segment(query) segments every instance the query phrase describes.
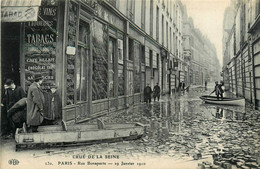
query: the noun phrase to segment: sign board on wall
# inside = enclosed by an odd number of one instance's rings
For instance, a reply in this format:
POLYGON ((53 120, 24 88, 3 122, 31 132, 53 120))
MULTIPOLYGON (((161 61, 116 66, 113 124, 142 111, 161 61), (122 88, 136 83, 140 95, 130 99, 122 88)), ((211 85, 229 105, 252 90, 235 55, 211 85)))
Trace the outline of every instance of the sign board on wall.
POLYGON ((38 12, 39 8, 37 7, 2 7, 1 10, 1 21, 4 22, 24 22, 33 21, 37 21, 38 12))

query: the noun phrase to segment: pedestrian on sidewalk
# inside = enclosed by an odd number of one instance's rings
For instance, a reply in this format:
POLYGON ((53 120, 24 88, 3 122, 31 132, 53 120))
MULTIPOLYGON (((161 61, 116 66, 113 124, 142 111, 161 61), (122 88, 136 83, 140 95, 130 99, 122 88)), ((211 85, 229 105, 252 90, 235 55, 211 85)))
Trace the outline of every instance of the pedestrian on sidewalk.
POLYGON ((7 131, 8 132, 4 131, 8 138, 11 137, 12 137, 13 132, 11 132, 14 127, 13 121, 12 120, 10 116, 8 116, 8 113, 7 113, 12 106, 21 99, 25 97, 26 97, 25 93, 22 87, 15 85, 14 81, 11 79, 7 79, 4 86, 5 89, 3 99, 3 104, 5 108, 5 114, 6 120, 5 125, 7 125, 8 126, 7 131))
POLYGON ((183 80, 182 85, 182 89, 184 95, 185 92, 185 82, 183 80))
POLYGON ((43 82, 43 78, 40 74, 36 74, 34 78, 34 81, 30 86, 28 90, 27 103, 27 125, 29 125, 32 132, 38 132, 38 127, 43 121, 43 108, 45 100, 44 97, 43 90, 41 89, 41 85, 43 82))
POLYGON ((43 110, 44 119, 43 123, 46 125, 53 124, 57 122, 61 117, 61 111, 60 98, 56 91, 57 91, 57 86, 55 83, 51 83, 49 87, 51 88, 49 89, 48 89, 44 92, 45 104, 43 110))
POLYGON ((148 82, 147 85, 144 89, 144 100, 147 104, 147 102, 150 103, 151 103, 151 98, 152 90, 148 82))
POLYGON ((207 81, 205 81, 205 91, 207 91, 207 81))
POLYGON ((158 82, 155 87, 154 85, 153 93, 154 101, 155 101, 157 97, 159 102, 160 97, 160 88, 158 82))

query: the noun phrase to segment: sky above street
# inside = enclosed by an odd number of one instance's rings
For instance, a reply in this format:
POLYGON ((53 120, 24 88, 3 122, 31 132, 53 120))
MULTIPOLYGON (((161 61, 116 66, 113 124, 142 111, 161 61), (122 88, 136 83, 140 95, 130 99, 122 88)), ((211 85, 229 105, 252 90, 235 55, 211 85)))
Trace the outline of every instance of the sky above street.
POLYGON ((217 56, 220 62, 220 63, 222 67, 222 38, 223 34, 222 31, 224 14, 225 8, 229 6, 230 2, 230 0, 181 0, 186 7, 187 9, 188 16, 192 17, 193 19, 194 26, 199 29, 202 33, 204 35, 215 45, 217 52, 217 56))

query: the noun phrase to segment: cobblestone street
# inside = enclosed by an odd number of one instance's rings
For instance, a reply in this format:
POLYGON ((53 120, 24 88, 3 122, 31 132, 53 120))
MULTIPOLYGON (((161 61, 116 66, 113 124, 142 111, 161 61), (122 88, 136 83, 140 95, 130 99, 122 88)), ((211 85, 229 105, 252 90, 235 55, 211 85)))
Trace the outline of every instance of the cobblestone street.
MULTIPOLYGON (((195 168, 203 162, 213 163, 213 157, 219 154, 226 156, 240 159, 240 165, 246 165, 245 158, 250 159, 254 164, 256 169, 258 166, 256 162, 259 162, 260 138, 260 128, 259 113, 251 108, 251 106, 247 104, 246 108, 230 106, 217 106, 203 103, 198 97, 204 94, 208 94, 211 90, 205 91, 201 88, 193 88, 187 93, 174 94, 171 96, 165 96, 159 101, 152 102, 151 104, 142 103, 134 106, 126 111, 113 113, 107 115, 100 118, 105 124, 110 123, 122 123, 139 122, 147 125, 147 130, 144 137, 138 140, 113 143, 105 143, 87 146, 60 148, 40 150, 16 152, 22 156, 27 155, 34 158, 42 158, 51 156, 66 157, 81 154, 115 154, 127 159, 154 158, 170 159, 178 164, 186 165, 190 168, 195 168)), ((5 151, 14 152, 14 141, 7 140, 3 140, 2 144, 5 151)), ((92 120, 87 123, 96 123, 96 120, 92 120)), ((218 159, 214 158, 216 164, 218 159)))

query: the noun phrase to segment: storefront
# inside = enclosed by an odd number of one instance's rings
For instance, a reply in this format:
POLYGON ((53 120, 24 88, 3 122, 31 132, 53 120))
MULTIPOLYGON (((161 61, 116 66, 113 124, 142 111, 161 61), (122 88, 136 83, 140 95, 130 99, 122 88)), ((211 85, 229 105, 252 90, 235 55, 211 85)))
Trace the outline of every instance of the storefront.
MULTIPOLYGON (((15 83, 22 86, 26 92, 33 81, 34 75, 39 73, 44 77, 44 81, 41 87, 45 90, 49 89, 50 84, 56 83, 58 87, 57 93, 61 99, 61 107, 60 112, 62 119, 66 121, 75 120, 75 122, 79 122, 93 116, 126 108, 130 105, 142 101, 142 91, 145 85, 145 55, 144 36, 138 31, 134 25, 130 25, 127 19, 115 13, 107 3, 90 0, 69 0, 65 1, 51 0, 43 0, 38 2, 38 16, 32 20, 22 20, 19 22, 2 22, 2 62, 2 83, 8 78, 14 79, 15 83)), ((160 69, 156 64, 154 68, 160 69)), ((159 78, 159 74, 155 79, 159 78)))

